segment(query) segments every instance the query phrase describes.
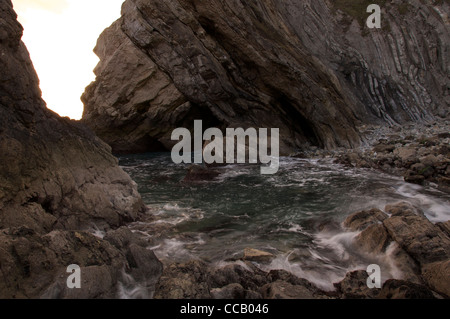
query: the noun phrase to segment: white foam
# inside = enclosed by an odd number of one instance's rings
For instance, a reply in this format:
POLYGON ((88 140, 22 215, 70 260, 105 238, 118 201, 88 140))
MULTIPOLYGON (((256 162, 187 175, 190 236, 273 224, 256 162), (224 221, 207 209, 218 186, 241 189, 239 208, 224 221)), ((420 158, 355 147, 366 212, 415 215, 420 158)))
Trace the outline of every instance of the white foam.
POLYGON ((354 241, 354 238, 360 233, 356 232, 344 232, 336 234, 326 233, 328 232, 317 233, 315 242, 319 248, 327 248, 332 250, 340 259, 344 260, 349 259, 350 256, 347 249, 351 246, 354 241))
POLYGON ((425 215, 430 221, 435 222, 445 222, 450 220, 450 202, 447 200, 420 193, 423 189, 423 187, 418 185, 408 184, 405 183, 397 189, 397 193, 406 198, 415 206, 419 207, 423 210, 425 215))
POLYGON ((148 299, 152 297, 149 293, 149 289, 143 285, 139 283, 129 274, 122 270, 122 280, 118 282, 118 297, 121 299, 148 299))

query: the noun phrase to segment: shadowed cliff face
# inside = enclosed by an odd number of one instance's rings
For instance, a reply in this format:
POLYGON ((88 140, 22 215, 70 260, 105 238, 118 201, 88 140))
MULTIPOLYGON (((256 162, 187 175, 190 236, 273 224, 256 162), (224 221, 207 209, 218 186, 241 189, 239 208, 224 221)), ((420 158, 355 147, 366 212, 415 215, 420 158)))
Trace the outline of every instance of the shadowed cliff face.
POLYGON ((82 231, 95 226, 104 231, 119 227, 129 221, 135 220, 143 210, 143 204, 135 183, 117 164, 117 160, 111 154, 111 149, 83 125, 60 117, 47 109, 41 97, 38 79, 26 48, 21 41, 22 28, 16 19, 10 0, 1 0, 0 5, 0 204, 0 298, 14 298, 62 297, 87 298, 115 296, 117 283, 122 269, 131 269, 123 253, 109 243, 82 231), (81 266, 87 278, 99 279, 75 293, 68 290, 63 283, 60 287, 54 283, 66 277, 66 267, 74 263, 81 266))
POLYGON ((364 124, 394 124, 409 121, 423 121, 448 114, 448 19, 443 13, 448 11, 448 3, 433 6, 430 1, 408 1, 407 6, 400 1, 383 1, 383 28, 370 30, 360 24, 370 15, 364 11, 357 17, 358 7, 364 7, 364 1, 355 1, 355 8, 349 8, 345 1, 336 2, 301 0, 272 1, 215 0, 211 1, 188 0, 155 1, 151 0, 128 0, 123 5, 121 18, 102 34, 95 50, 101 60, 95 71, 98 78, 87 89, 82 98, 85 105, 83 120, 117 152, 138 152, 171 148, 170 133, 176 127, 191 127, 194 119, 203 119, 207 126, 226 127, 280 127, 282 154, 312 145, 328 148, 358 146, 363 139, 357 128, 364 124))

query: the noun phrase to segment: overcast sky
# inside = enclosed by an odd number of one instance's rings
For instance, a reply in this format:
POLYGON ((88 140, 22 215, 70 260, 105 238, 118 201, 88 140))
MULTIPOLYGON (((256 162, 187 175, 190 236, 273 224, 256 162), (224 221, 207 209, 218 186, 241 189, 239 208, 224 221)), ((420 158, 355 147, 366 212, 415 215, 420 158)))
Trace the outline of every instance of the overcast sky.
POLYGON ((98 58, 92 51, 101 32, 119 18, 121 5, 124 0, 12 0, 15 9, 24 28, 24 35, 23 40, 29 51, 36 70, 40 79, 44 99, 47 103, 48 107, 63 116, 68 116, 74 119, 80 119, 82 114, 83 106, 79 98, 88 84, 95 79, 93 70, 98 62, 98 58))

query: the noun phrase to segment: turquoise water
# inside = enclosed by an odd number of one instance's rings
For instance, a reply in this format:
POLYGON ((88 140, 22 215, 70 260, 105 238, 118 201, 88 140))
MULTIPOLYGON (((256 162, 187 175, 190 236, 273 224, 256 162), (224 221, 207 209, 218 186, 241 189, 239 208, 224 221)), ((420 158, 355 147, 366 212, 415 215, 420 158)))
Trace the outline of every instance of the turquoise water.
MULTIPOLYGON (((198 258, 214 263, 226 263, 241 257, 244 249, 248 247, 270 252, 276 256, 271 264, 260 266, 267 269, 283 268, 312 281, 324 288, 332 288, 332 283, 344 277, 348 270, 365 268, 374 261, 387 264, 389 269, 387 276, 401 276, 389 263, 389 256, 363 256, 352 248, 352 239, 357 234, 345 232, 339 225, 349 214, 363 209, 382 208, 387 204, 402 201, 408 201, 422 208, 432 222, 450 220, 450 197, 431 187, 425 188, 403 182, 402 178, 391 176, 372 170, 347 168, 333 163, 333 159, 310 160, 287 158, 281 158, 279 174, 273 175, 261 175, 259 166, 233 165, 217 169, 222 173, 216 181, 197 184, 187 184, 182 182, 189 166, 173 164, 168 153, 121 156, 120 164, 138 184, 139 190, 155 219, 149 223, 169 226, 164 234, 155 240, 154 252, 162 259, 180 261, 198 258)), ((130 227, 154 237, 153 226, 146 231, 145 226, 140 223, 130 227)))

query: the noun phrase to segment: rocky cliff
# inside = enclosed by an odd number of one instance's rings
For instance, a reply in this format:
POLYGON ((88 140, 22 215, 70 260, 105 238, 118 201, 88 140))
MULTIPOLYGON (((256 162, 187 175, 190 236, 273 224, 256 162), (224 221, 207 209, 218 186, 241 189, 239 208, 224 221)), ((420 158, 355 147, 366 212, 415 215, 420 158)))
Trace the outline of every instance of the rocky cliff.
POLYGON ((122 7, 122 17, 102 34, 95 49, 101 60, 95 71, 97 78, 86 90, 82 98, 85 105, 83 120, 117 152, 139 152, 170 149, 170 134, 175 127, 192 127, 194 119, 202 119, 208 127, 280 127, 282 154, 313 145, 328 148, 357 146, 364 142, 363 130, 366 124, 393 125, 409 122, 422 122, 449 115, 449 38, 448 1, 393 1, 261 0, 214 0, 210 1, 190 0, 155 1, 151 0, 127 0, 122 7), (367 5, 378 2, 382 8, 382 29, 368 29, 365 25, 367 5))
MULTIPOLYGON (((137 218, 144 206, 135 184, 128 175, 119 168, 117 161, 111 154, 111 149, 84 126, 58 116, 46 108, 39 87, 39 82, 26 48, 21 41, 23 27, 18 23, 10 0, 0 1, 0 206, 0 298, 72 297, 92 297, 115 296, 121 272, 139 268, 135 262, 131 263, 126 257, 128 246, 116 247, 108 241, 101 240, 86 230, 93 228, 107 232, 137 218), (81 290, 69 291, 65 285, 66 269, 70 264, 78 264, 82 269, 85 281, 81 290), (63 281, 64 285, 56 284, 63 281)), ((157 266, 156 256, 152 262, 157 266)))

